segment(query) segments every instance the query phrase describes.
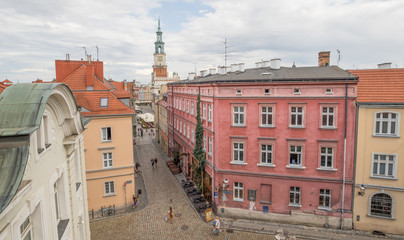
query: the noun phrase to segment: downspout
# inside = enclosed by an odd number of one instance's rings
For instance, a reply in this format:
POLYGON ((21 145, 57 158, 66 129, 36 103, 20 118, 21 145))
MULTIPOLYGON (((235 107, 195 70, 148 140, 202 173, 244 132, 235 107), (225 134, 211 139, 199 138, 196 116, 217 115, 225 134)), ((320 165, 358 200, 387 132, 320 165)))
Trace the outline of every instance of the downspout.
POLYGON ((352 214, 352 226, 354 230, 354 218, 353 211, 354 207, 355 191, 356 173, 356 169, 357 151, 357 145, 358 127, 358 115, 359 107, 358 103, 356 103, 355 112, 355 133, 354 152, 354 160, 353 173, 353 177, 352 196, 351 206, 352 214))
POLYGON ((172 114, 172 140, 171 145, 172 143, 171 155, 174 156, 173 154, 174 146, 174 99, 173 88, 175 87, 171 86, 172 102, 171 108, 172 114))
POLYGON ((345 188, 345 175, 346 169, 345 171, 346 165, 346 146, 347 126, 347 119, 348 111, 347 113, 348 95, 347 97, 348 91, 348 85, 346 82, 345 87, 345 111, 344 130, 344 146, 343 171, 343 175, 342 184, 343 184, 342 188, 342 192, 341 211, 341 219, 340 228, 342 231, 344 224, 344 208, 345 188))
MULTIPOLYGON (((214 195, 215 193, 215 159, 216 161, 215 155, 217 151, 214 151, 212 155, 213 160, 212 161, 212 181, 213 187, 212 185, 213 196, 212 196, 213 198, 212 202, 214 202, 216 206, 216 199, 214 195)), ((212 113, 213 117, 212 118, 212 134, 213 132, 212 140, 213 138, 212 148, 215 149, 214 147, 216 140, 215 142, 214 122, 213 118, 214 118, 216 114, 214 115, 213 116, 214 110, 214 104, 213 106, 214 100, 214 96, 213 85, 211 82, 212 92, 212 113)), ((217 194, 218 196, 218 191, 217 194)), ((217 198, 218 200, 218 197, 217 198)))

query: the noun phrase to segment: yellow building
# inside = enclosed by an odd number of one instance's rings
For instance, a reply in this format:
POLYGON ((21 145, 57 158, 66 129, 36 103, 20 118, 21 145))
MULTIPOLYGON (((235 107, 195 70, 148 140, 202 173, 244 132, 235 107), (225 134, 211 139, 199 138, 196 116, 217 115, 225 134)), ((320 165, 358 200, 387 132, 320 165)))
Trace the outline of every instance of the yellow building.
POLYGON ((122 97, 129 96, 129 92, 118 88, 103 78, 103 63, 99 61, 72 61, 68 60, 56 60, 56 81, 66 83, 72 90, 75 96, 77 103, 80 108, 82 116, 89 120, 85 125, 86 129, 84 136, 84 143, 86 162, 86 174, 88 190, 88 210, 98 211, 103 207, 114 206, 118 208, 132 205, 132 197, 135 193, 134 172, 132 118, 136 112, 129 106, 125 105, 128 101, 117 99, 122 97))
POLYGON ((357 115, 357 140, 356 167, 353 222, 355 229, 370 231, 378 231, 393 234, 404 234, 404 183, 404 108, 404 69, 376 69, 372 70, 356 70, 351 72, 359 77, 357 100, 358 100, 357 115))

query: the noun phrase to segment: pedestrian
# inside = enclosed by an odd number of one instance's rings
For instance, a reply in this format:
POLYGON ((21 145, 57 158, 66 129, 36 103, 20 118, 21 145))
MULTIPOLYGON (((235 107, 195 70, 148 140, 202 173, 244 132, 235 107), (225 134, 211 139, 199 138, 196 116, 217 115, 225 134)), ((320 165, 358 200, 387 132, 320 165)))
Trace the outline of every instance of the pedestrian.
POLYGON ((138 198, 134 195, 133 196, 133 203, 134 201, 132 209, 135 209, 137 202, 138 198))
POLYGON ((155 163, 154 159, 152 157, 151 162, 152 167, 154 167, 154 163, 155 163))
POLYGON ((168 213, 170 222, 172 225, 173 214, 173 210, 171 206, 170 207, 168 213))
POLYGON ((220 218, 218 217, 217 216, 213 224, 214 227, 213 232, 214 235, 219 235, 220 229, 220 218))
POLYGON ((157 156, 154 160, 155 162, 155 166, 157 167, 158 160, 157 156))

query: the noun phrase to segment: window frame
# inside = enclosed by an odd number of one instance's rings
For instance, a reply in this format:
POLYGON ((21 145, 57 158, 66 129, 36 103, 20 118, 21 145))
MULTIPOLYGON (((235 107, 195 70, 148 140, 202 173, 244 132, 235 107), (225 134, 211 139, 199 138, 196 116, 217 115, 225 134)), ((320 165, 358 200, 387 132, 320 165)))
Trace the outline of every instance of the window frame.
POLYGON ((332 205, 331 206, 332 196, 332 190, 328 189, 320 189, 319 192, 319 203, 318 207, 319 209, 330 210, 332 205), (329 193, 326 192, 329 191, 329 193))
POLYGON ((195 131, 193 127, 191 127, 191 142, 194 143, 195 141, 195 131))
MULTIPOLYGON (((368 203, 368 212, 367 216, 371 217, 387 219, 391 219, 394 220, 395 218, 395 209, 396 205, 394 197, 390 194, 385 192, 374 192, 369 196, 368 203), (372 201, 375 196, 380 194, 384 194, 390 197, 391 199, 391 203, 390 216, 377 215, 373 214, 372 213, 372 201)), ((383 208, 386 206, 382 205, 383 208)))
POLYGON ((190 139, 190 127, 188 123, 187 126, 187 138, 190 139))
POLYGON ((213 141, 211 137, 208 137, 208 155, 212 156, 213 149, 212 151, 213 144, 213 141))
POLYGON ((301 196, 302 194, 301 187, 292 186, 290 187, 289 196, 289 206, 294 207, 301 207, 301 196), (292 193, 293 195, 293 202, 291 202, 292 198, 292 193))
POLYGON ((100 105, 99 103, 100 108, 107 108, 109 103, 109 98, 107 97, 103 97, 101 98, 100 99, 100 105), (104 99, 104 104, 103 102, 104 99))
POLYGON ((231 147, 232 151, 231 156, 231 164, 237 164, 246 165, 246 141, 241 140, 237 139, 235 139, 230 143, 232 144, 231 147), (237 155, 239 159, 240 159, 240 153, 242 153, 242 160, 236 160, 235 157, 236 156, 235 151, 237 151, 237 155), (237 149, 234 148, 235 146, 236 143, 238 145, 237 149), (242 144, 242 148, 240 148, 240 144, 242 144))
POLYGON ((290 104, 289 109, 289 128, 305 128, 305 105, 299 104, 290 104), (298 122, 298 117, 299 115, 303 116, 301 118, 301 125, 299 124, 297 124, 298 122), (296 122, 296 124, 293 124, 292 123, 293 117, 291 116, 295 115, 296 122), (298 112, 298 108, 302 108, 302 110, 301 114, 298 112), (292 112, 293 108, 296 108, 297 113, 292 112))
POLYGON ((238 127, 242 126, 246 126, 246 104, 232 104, 232 126, 238 127), (236 121, 235 122, 237 114, 239 121, 237 124, 236 121), (242 106, 243 110, 244 111, 239 111, 242 106), (234 108, 238 108, 236 113, 236 109, 234 108), (241 121, 241 116, 242 118, 242 124, 241 121))
POLYGON ((240 202, 244 202, 244 184, 241 182, 234 182, 233 185, 233 201, 240 202))
POLYGON ((102 127, 101 130, 101 141, 104 142, 111 142, 112 140, 112 127, 102 127), (108 128, 109 130, 109 135, 110 135, 108 140, 108 128), (106 132, 105 133, 105 139, 104 136, 104 128, 106 132))
MULTIPOLYGON (((400 123, 401 117, 400 112, 390 111, 378 111, 374 113, 374 119, 373 136, 378 137, 400 137, 400 123), (394 114, 396 115, 395 122, 395 133, 391 133, 391 124, 394 121, 391 121, 391 116, 389 116, 387 122, 388 126, 387 129, 390 133, 379 133, 376 131, 377 127, 377 123, 379 119, 381 120, 383 118, 377 118, 377 114, 380 114, 381 116, 385 113, 389 114, 394 114)), ((379 130, 381 132, 383 127, 382 128, 382 123, 380 123, 379 130)))
POLYGON ((206 120, 206 105, 204 102, 202 105, 202 119, 205 120, 206 120))
POLYGON ((192 102, 191 100, 191 115, 194 115, 194 105, 195 105, 193 100, 192 102))
POLYGON ((259 143, 260 155, 260 160, 258 164, 258 166, 270 166, 274 167, 274 149, 275 151, 274 143, 270 142, 261 142, 259 143), (269 164, 268 161, 264 162, 263 161, 263 146, 271 146, 271 150, 270 151, 268 150, 266 151, 267 155, 269 152, 271 155, 271 160, 269 164))
POLYGON ((305 169, 305 145, 304 140, 300 140, 302 141, 288 141, 288 160, 289 158, 288 163, 286 166, 286 168, 300 169, 305 169), (300 163, 301 164, 292 164, 291 161, 291 148, 292 146, 301 148, 300 163))
POLYGON ((115 190, 115 182, 113 181, 106 181, 108 182, 104 182, 104 197, 110 196, 114 196, 116 195, 115 190), (107 193, 107 183, 108 185, 109 193, 107 193), (111 189, 113 190, 112 192, 111 189), (112 188, 110 187, 112 186, 112 188))
POLYGON ((336 129, 337 127, 337 122, 338 110, 337 105, 333 104, 320 104, 320 118, 319 122, 321 130, 322 129, 336 129), (328 116, 332 116, 333 118, 333 125, 331 126, 328 125, 329 121, 328 116), (326 116, 327 118, 327 125, 323 125, 323 117, 326 116), (330 107, 331 108, 333 109, 333 113, 331 115, 328 111, 330 107), (327 113, 323 113, 323 109, 326 108, 327 108, 327 113))
MULTIPOLYGON (((337 143, 321 142, 320 142, 318 146, 318 166, 317 170, 321 170, 336 171, 337 154, 337 143), (327 156, 329 155, 327 151, 326 154, 322 154, 321 150, 323 149, 321 148, 331 148, 332 150, 332 166, 330 167, 327 166, 327 157, 326 159, 325 166, 322 166, 321 160, 322 156, 328 157, 327 156)), ((325 150, 328 151, 328 149, 325 150)))
POLYGON ((20 232, 19 230, 21 239, 23 239, 28 236, 28 234, 30 235, 30 239, 33 239, 33 225, 31 217, 31 215, 28 215, 25 219, 19 226, 20 232), (28 224, 26 224, 26 223, 28 219, 28 224), (23 226, 23 230, 22 228, 23 226))
POLYGON ((102 154, 103 165, 102 165, 104 170, 105 169, 113 168, 113 153, 111 152, 103 152, 102 154), (109 158, 105 158, 106 155, 109 158), (107 163, 107 166, 105 166, 105 163, 107 163))
POLYGON ((208 122, 211 122, 213 117, 212 106, 214 104, 208 104, 208 122))
POLYGON ((371 172, 370 176, 373 178, 392 179, 397 179, 398 155, 399 154, 387 153, 380 153, 372 152, 371 168, 371 172), (386 161, 384 162, 385 166, 385 174, 383 175, 379 173, 380 174, 374 174, 375 156, 376 155, 378 155, 379 156, 378 163, 378 167, 377 171, 380 172, 380 161, 384 161, 380 159, 380 156, 387 156, 386 157, 386 161), (388 175, 389 169, 389 161, 387 158, 391 156, 392 157, 393 157, 392 177, 388 175))
POLYGON ((259 108, 260 114, 260 127, 275 127, 275 104, 260 104, 259 108), (267 115, 266 119, 267 117, 268 119, 268 115, 271 115, 271 124, 263 124, 263 117, 264 113, 262 112, 263 108, 271 108, 271 113, 267 113, 266 111, 265 115, 267 115))

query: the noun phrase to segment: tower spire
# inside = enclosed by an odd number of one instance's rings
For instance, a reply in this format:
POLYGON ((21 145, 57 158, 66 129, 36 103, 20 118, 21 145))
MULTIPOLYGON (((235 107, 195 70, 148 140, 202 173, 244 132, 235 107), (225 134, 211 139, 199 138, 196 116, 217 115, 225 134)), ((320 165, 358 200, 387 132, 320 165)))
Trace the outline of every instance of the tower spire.
POLYGON ((161 31, 160 24, 160 17, 159 15, 158 24, 158 31, 161 31))

